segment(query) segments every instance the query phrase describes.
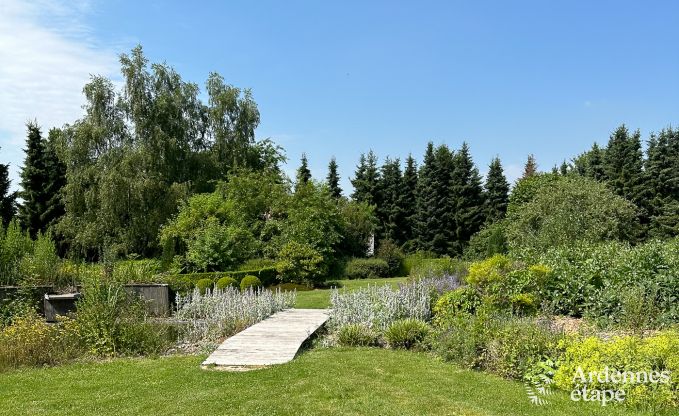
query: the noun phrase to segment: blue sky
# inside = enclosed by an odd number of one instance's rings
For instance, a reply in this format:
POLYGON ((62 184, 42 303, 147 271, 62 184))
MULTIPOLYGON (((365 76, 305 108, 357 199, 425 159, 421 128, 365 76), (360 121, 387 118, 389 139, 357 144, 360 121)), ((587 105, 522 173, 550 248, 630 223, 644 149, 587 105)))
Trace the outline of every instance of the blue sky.
POLYGON ((256 135, 273 139, 286 148, 290 161, 286 171, 293 172, 303 151, 307 153, 314 176, 323 179, 329 159, 336 155, 346 189, 360 153, 372 149, 380 156, 405 157, 411 151, 419 160, 428 140, 458 148, 466 139, 482 173, 493 156, 499 155, 511 180, 517 178, 528 153, 533 153, 544 171, 590 147, 593 141, 605 142, 610 132, 621 123, 641 129, 643 137, 679 120, 679 24, 679 3, 667 1, 529 1, 419 2, 173 1, 40 1, 27 3, 14 0, 2 0, 0 14, 0 162, 13 164, 13 179, 23 157, 23 123, 34 117, 46 128, 75 120, 81 113, 81 88, 91 72, 101 73, 119 80, 116 56, 140 42, 151 61, 167 61, 186 78, 202 85, 210 71, 220 72, 230 84, 252 89, 263 119, 256 135))

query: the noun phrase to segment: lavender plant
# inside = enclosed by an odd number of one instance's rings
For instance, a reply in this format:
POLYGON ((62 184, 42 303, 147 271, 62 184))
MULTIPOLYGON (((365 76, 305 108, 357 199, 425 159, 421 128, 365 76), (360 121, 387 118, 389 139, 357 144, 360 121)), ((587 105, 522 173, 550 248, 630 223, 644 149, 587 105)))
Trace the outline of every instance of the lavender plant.
POLYGON ((242 292, 232 287, 227 287, 223 289, 207 290, 203 295, 197 289, 187 296, 177 295, 177 309, 175 317, 182 325, 181 334, 184 342, 213 342, 222 337, 231 335, 266 318, 275 313, 294 306, 296 295, 294 291, 283 292, 278 289, 274 292, 264 289, 252 289, 242 292))

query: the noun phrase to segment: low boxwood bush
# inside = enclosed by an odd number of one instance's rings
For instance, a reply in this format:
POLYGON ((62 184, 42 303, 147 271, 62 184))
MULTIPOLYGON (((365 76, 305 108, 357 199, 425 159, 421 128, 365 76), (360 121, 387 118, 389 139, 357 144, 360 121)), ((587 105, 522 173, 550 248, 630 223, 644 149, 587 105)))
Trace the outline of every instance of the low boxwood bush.
POLYGON ((224 289, 228 287, 238 287, 239 285, 238 280, 237 282, 234 278, 227 276, 218 279, 215 285, 217 289, 224 289))
POLYGON ((356 258, 358 259, 353 259, 348 262, 346 268, 346 274, 349 279, 355 279, 378 278, 387 277, 389 273, 389 266, 386 260, 374 258, 366 259, 356 258))
POLYGON ((339 328, 337 332, 337 340, 340 345, 345 346, 373 346, 378 344, 378 336, 373 330, 366 326, 361 324, 348 324, 339 328))
POLYGON ((582 385, 581 375, 613 373, 622 372, 627 378, 614 383, 610 377, 601 381, 595 377, 592 381, 587 380, 587 389, 612 390, 616 391, 622 389, 625 393, 625 403, 654 409, 679 407, 679 332, 675 330, 666 330, 647 337, 633 335, 627 336, 616 336, 606 340, 596 337, 576 337, 565 339, 561 343, 565 350, 559 361, 559 365, 554 376, 555 386, 570 391, 582 385), (656 381, 663 372, 668 376, 659 382, 650 382, 646 377, 650 376, 654 371, 656 381), (634 381, 630 378, 633 372, 634 381))
POLYGON ((212 279, 208 278, 204 278, 197 281, 195 287, 199 290, 201 294, 205 294, 208 289, 212 289, 213 288, 215 283, 212 279))
POLYGON ((252 289, 256 289, 262 286, 262 283, 256 276, 248 275, 244 277, 243 278, 240 283, 240 290, 245 291, 252 288, 252 289))
POLYGON ((470 316, 474 314, 481 304, 481 299, 477 291, 470 287, 461 287, 454 290, 444 293, 437 301, 433 308, 434 318, 434 323, 439 326, 444 325, 448 321, 462 315, 470 316))
POLYGON ((416 319, 402 319, 394 322, 386 329, 384 336, 390 348, 401 348, 410 349, 416 346, 421 345, 431 330, 429 326, 426 322, 416 319))
POLYGON ((157 280, 171 284, 169 285, 175 284, 181 279, 185 277, 189 279, 194 286, 198 280, 205 279, 210 279, 214 282, 223 277, 230 277, 239 282, 245 275, 252 275, 258 277, 264 286, 270 286, 277 283, 277 271, 275 267, 267 267, 259 269, 245 270, 222 272, 191 273, 183 274, 174 274, 162 275, 157 280))

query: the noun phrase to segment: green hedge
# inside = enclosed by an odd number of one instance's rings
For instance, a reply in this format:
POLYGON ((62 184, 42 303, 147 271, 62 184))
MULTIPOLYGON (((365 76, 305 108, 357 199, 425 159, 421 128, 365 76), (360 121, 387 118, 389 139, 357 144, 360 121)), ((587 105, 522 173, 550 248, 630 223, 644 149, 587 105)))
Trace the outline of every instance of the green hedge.
POLYGON ((178 274, 166 275, 163 280, 170 285, 173 290, 180 286, 175 283, 185 281, 187 277, 194 285, 201 279, 209 279, 216 283, 221 277, 230 277, 239 282, 247 275, 252 275, 257 277, 261 281, 263 286, 269 286, 277 284, 277 270, 273 267, 266 267, 256 270, 249 270, 221 272, 190 273, 186 274, 178 274))

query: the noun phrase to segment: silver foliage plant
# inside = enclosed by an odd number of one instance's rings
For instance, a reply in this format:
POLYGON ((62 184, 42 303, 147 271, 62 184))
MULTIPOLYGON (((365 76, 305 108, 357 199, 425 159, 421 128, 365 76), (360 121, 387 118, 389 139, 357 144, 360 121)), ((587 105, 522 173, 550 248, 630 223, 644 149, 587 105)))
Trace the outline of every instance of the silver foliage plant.
POLYGON ((331 296, 332 309, 330 323, 330 327, 339 328, 349 324, 360 324, 378 330, 385 330, 394 321, 405 318, 413 318, 427 321, 431 315, 431 299, 435 292, 434 287, 435 279, 424 279, 401 285, 397 290, 387 285, 371 286, 353 291, 349 291, 333 289, 331 296))
POLYGON ((178 295, 176 300, 177 310, 174 317, 181 323, 181 334, 184 341, 189 342, 213 342, 224 336, 229 336, 270 316, 279 311, 293 307, 296 299, 296 292, 292 291, 286 292, 263 289, 250 289, 243 292, 230 286, 224 289, 207 290, 204 295, 197 289, 185 296, 178 295))

